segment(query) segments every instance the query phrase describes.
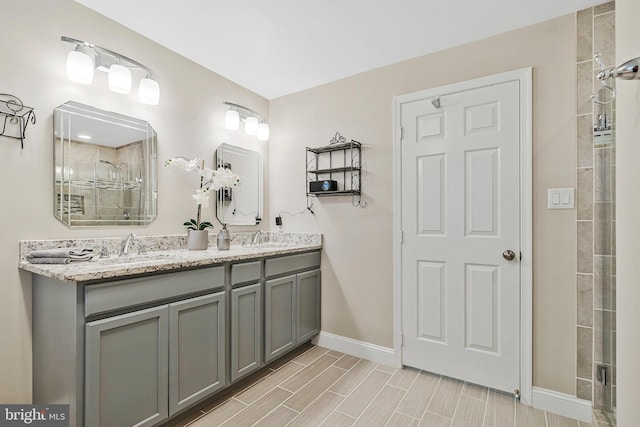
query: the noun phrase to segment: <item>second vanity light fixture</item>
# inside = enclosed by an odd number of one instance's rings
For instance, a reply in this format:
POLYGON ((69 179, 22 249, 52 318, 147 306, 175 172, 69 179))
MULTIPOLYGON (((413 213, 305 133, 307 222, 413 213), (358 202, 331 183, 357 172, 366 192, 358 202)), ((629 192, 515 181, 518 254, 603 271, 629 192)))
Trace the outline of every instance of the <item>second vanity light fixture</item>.
POLYGON ((270 131, 269 126, 265 119, 259 114, 252 110, 243 106, 229 102, 224 102, 229 108, 225 115, 225 127, 230 130, 237 130, 241 120, 244 121, 245 133, 248 135, 256 136, 258 140, 267 141, 269 138, 270 131))
POLYGON ((151 69, 136 61, 110 50, 79 40, 68 37, 62 35, 61 40, 75 45, 75 49, 68 53, 66 65, 67 75, 70 80, 83 84, 92 84, 95 69, 108 73, 108 87, 113 92, 126 94, 130 93, 132 84, 132 70, 141 70, 146 76, 140 80, 138 92, 140 102, 151 105, 158 105, 160 93, 157 75, 151 69))

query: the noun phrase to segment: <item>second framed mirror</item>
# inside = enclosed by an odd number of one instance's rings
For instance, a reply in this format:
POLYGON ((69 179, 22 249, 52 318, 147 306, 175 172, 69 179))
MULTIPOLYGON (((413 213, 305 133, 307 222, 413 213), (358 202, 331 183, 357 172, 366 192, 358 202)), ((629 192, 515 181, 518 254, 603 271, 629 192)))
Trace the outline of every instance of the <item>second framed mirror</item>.
POLYGON ((229 168, 240 177, 240 184, 235 188, 218 191, 216 209, 218 221, 227 225, 255 225, 261 223, 263 208, 263 175, 262 160, 260 154, 255 151, 223 143, 216 150, 216 166, 229 168))

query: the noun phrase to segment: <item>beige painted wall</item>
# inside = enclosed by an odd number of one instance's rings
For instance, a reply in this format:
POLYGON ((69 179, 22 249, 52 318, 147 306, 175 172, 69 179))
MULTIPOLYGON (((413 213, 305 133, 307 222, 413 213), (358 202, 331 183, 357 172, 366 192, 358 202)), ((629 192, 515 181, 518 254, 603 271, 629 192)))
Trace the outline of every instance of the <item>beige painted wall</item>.
POLYGON ((322 330, 330 333, 386 347, 393 347, 392 276, 392 98, 398 95, 483 76, 531 66, 534 71, 533 117, 534 183, 534 385, 575 395, 575 334, 576 314, 575 276, 576 250, 575 211, 546 211, 546 190, 550 187, 575 187, 575 114, 576 110, 575 17, 571 15, 470 44, 396 64, 271 101, 272 137, 270 143, 271 169, 269 195, 273 213, 283 210, 295 213, 305 208, 305 147, 326 145, 336 131, 364 143, 364 198, 370 205, 365 209, 352 207, 350 198, 313 198, 315 215, 283 216, 283 230, 318 231, 324 234, 322 330))
MULTIPOLYGON (((640 181, 640 169, 637 164, 640 160, 640 81, 616 81, 618 96, 616 105, 617 115, 616 155, 617 167, 616 175, 617 187, 617 320, 617 415, 618 425, 622 427, 638 425, 640 418, 640 336, 637 329, 640 324, 640 311, 638 307, 640 300, 640 285, 639 287, 640 267, 637 257, 640 252, 640 222, 637 217, 640 206, 640 194, 638 190, 640 181)), ((616 61, 618 65, 628 60, 640 56, 640 45, 638 41, 638 18, 640 14, 640 3, 636 0, 616 0, 616 61)))
MULTIPOLYGON (((0 216, 3 231, 0 240, 0 269, 3 279, 0 284, 0 403, 26 403, 31 401, 31 276, 17 270, 18 241, 24 239, 67 238, 98 236, 122 236, 130 232, 146 235, 183 233, 181 223, 196 214, 191 195, 197 184, 197 178, 160 165, 166 158, 179 155, 204 158, 211 167, 215 148, 224 141, 258 150, 265 156, 265 175, 268 171, 268 146, 242 133, 224 130, 224 100, 245 105, 268 117, 269 107, 268 101, 70 0, 24 0, 19 2, 3 2, 0 23, 4 37, 0 49, 0 92, 8 92, 21 98, 25 104, 35 107, 37 123, 28 127, 24 151, 18 141, 0 138, 0 185, 2 197, 0 216), (69 99, 147 120, 158 132, 159 176, 159 218, 147 227, 86 229, 69 229, 54 218, 52 211, 52 128, 52 110, 69 99), (85 86, 68 81, 65 72, 66 56, 72 45, 59 41, 61 34, 88 41, 137 60, 155 70, 160 77, 161 93, 160 105, 153 107, 138 103, 135 87, 131 95, 114 94, 107 89, 106 74, 97 72, 93 85, 85 86)), ((213 219, 214 211, 213 206, 205 211, 208 218, 213 219)), ((135 75, 134 85, 142 78, 135 75)))

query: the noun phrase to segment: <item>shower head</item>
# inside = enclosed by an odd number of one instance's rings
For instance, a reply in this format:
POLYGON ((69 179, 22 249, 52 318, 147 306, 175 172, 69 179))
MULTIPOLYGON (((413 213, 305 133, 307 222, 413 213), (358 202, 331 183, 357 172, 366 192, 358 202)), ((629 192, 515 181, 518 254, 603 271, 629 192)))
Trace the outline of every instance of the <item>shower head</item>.
MULTIPOLYGON (((601 65, 601 70, 597 77, 598 79, 603 80, 610 78, 618 78, 626 80, 640 79, 640 56, 624 63, 616 68, 605 69, 599 61, 598 61, 601 65)), ((596 55, 596 60, 598 60, 598 55, 596 55)))
POLYGON ((626 80, 640 79, 640 75, 639 71, 640 65, 640 57, 639 57, 626 62, 615 69, 614 74, 615 77, 620 78, 626 80))

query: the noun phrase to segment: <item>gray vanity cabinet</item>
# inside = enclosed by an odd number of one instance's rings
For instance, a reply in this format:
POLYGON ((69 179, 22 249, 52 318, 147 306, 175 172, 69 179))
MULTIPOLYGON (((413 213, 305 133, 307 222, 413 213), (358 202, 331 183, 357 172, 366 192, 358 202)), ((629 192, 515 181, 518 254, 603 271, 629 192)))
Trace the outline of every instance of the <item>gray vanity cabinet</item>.
POLYGON ((297 293, 296 316, 296 322, 297 328, 296 335, 296 339, 298 343, 309 340, 320 332, 320 270, 316 269, 308 272, 301 273, 296 275, 296 289, 297 293))
POLYGON ((262 338, 262 287, 260 282, 231 290, 231 382, 235 381, 262 366, 261 350, 262 338))
POLYGON ((225 291, 198 297, 92 322, 86 323, 85 410, 87 426, 149 426, 154 425, 210 395, 225 385, 224 335, 225 320, 225 291))
POLYGON ((267 279, 265 283, 265 362, 272 360, 285 353, 299 344, 309 340, 320 332, 320 251, 269 259, 265 260, 265 275, 267 279))
POLYGON ((295 321, 296 299, 296 275, 291 275, 280 278, 265 281, 265 363, 287 352, 296 345, 296 328, 295 321))
POLYGON ((168 339, 167 331, 169 314, 166 305, 91 322, 86 324, 85 426, 127 426, 132 425, 147 426, 154 425, 168 417, 168 391, 167 387, 168 339))
POLYGON ((35 274, 33 278, 33 402, 39 404, 66 403, 70 405, 70 427, 155 426, 167 421, 313 337, 320 329, 320 250, 272 257, 186 270, 102 281, 69 282, 35 274))
POLYGON ((262 272, 262 260, 232 264, 231 269, 231 281, 230 347, 230 378, 232 382, 262 367, 262 338, 263 334, 262 325, 262 286, 261 282, 262 272))
POLYGON ((66 282, 38 275, 33 277, 33 402, 38 404, 65 403, 70 405, 70 427, 139 426, 158 425, 189 406, 208 397, 226 385, 226 312, 226 277, 224 265, 206 268, 93 283, 66 282))
POLYGON ((194 298, 169 304, 169 417, 199 401, 225 386, 225 292, 220 292, 213 294, 194 298))

